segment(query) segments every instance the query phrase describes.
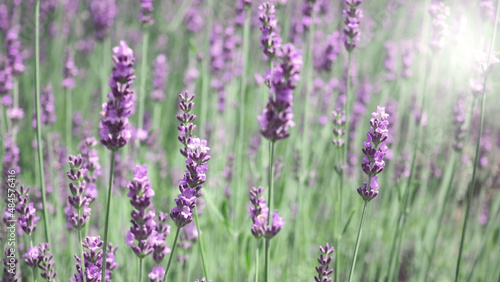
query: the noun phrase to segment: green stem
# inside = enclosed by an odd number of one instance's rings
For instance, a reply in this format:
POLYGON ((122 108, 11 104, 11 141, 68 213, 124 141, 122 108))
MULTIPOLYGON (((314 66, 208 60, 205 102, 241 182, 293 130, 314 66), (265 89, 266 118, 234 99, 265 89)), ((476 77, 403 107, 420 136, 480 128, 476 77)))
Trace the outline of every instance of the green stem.
POLYGON ((339 187, 337 187, 337 209, 338 207, 337 216, 337 243, 336 247, 337 249, 336 253, 335 270, 335 281, 338 282, 340 281, 339 278, 340 273, 341 255, 339 250, 340 246, 340 242, 342 238, 342 191, 341 187, 343 186, 344 176, 343 172, 340 173, 339 182, 339 187))
MULTIPOLYGON (((275 141, 269 141, 269 166, 268 187, 269 185, 268 194, 268 224, 270 224, 272 212, 273 200, 274 177, 273 166, 274 168, 274 155, 275 141)), ((270 273, 270 239, 266 237, 265 250, 265 282, 269 281, 270 273)))
MULTIPOLYGON (((148 46, 149 40, 149 28, 146 28, 143 33, 142 44, 142 52, 141 71, 141 75, 140 86, 138 95, 139 97, 138 120, 138 129, 142 129, 144 120, 144 102, 146 94, 145 91, 146 87, 147 65, 148 46)), ((137 145, 139 144, 137 141, 137 145)))
MULTIPOLYGON (((104 230, 103 259, 102 261, 106 261, 107 256, 108 234, 109 217, 111 205, 112 192, 113 188, 114 167, 115 163, 115 151, 111 151, 110 169, 109 180, 108 191, 107 200, 106 213, 104 230)), ((102 271, 102 281, 105 281, 105 271, 102 271)))
MULTIPOLYGON (((210 76, 209 65, 209 60, 205 59, 202 63, 202 93, 201 108, 200 133, 203 138, 206 134, 207 114, 209 105, 211 104, 208 97, 210 76)), ((207 51, 210 46, 210 40, 212 28, 212 10, 213 12, 212 6, 213 0, 207 0, 207 7, 209 15, 208 14, 207 24, 206 45, 207 51)))
POLYGON ((71 142, 72 132, 72 94, 71 90, 67 89, 65 90, 66 104, 66 145, 69 153, 71 153, 72 146, 71 142))
POLYGON ((40 0, 36 0, 35 13, 35 91, 36 113, 37 126, 36 130, 37 134, 37 145, 38 153, 39 171, 40 183, 42 191, 43 216, 45 228, 45 237, 46 241, 50 246, 50 238, 49 233, 50 227, 48 219, 48 215, 46 201, 46 195, 45 182, 43 170, 43 149, 41 137, 42 133, 41 129, 42 125, 41 121, 40 104, 40 65, 39 42, 39 22, 40 4, 40 0))
POLYGON ((109 38, 105 38, 103 42, 102 49, 102 62, 103 66, 101 69, 101 101, 102 103, 106 102, 107 98, 107 90, 108 78, 108 74, 107 74, 109 66, 108 65, 108 50, 110 49, 109 44, 110 46, 109 38))
POLYGON ((197 208, 195 205, 194 212, 195 220, 198 234, 199 244, 200 251, 202 260, 204 273, 205 277, 207 280, 207 282, 209 278, 208 274, 208 271, 205 254, 204 252, 204 248, 201 231, 199 226, 199 222, 197 210, 197 208))
POLYGON ((256 268, 255 273, 255 282, 258 282, 259 278, 259 244, 260 246, 259 242, 261 241, 257 240, 256 241, 256 255, 255 264, 256 268))
POLYGON ((172 247, 171 251, 167 265, 163 279, 164 282, 168 281, 166 280, 170 267, 171 263, 175 250, 177 243, 178 237, 180 232, 180 228, 178 226, 176 232, 176 233, 172 247))
POLYGON ((143 265, 142 267, 143 263, 143 258, 140 258, 139 261, 139 282, 142 282, 142 275, 143 265))
POLYGON ((356 241, 356 244, 354 253, 351 266, 348 282, 352 281, 352 278, 355 267, 357 255, 358 253, 360 240, 363 229, 364 220, 366 211, 367 203, 369 202, 365 201, 364 203, 362 215, 360 224, 356 241))
POLYGON ((443 201, 440 206, 440 209, 436 234, 433 236, 431 252, 429 256, 429 260, 426 268, 425 275, 425 281, 428 281, 429 277, 429 272, 432 265, 438 239, 442 225, 447 203, 450 201, 449 196, 452 189, 453 183, 454 178, 458 161, 459 154, 455 151, 453 155, 452 162, 452 169, 451 176, 449 180, 443 201))
MULTIPOLYGON (((84 255, 83 250, 82 242, 81 229, 78 229, 79 246, 81 259, 82 275, 84 281, 86 280, 85 271, 84 255)), ((80 216, 80 210, 79 212, 79 218, 80 216)))
MULTIPOLYGON (((485 71, 483 83, 483 89, 481 99, 481 112, 479 134, 475 152, 475 158, 472 177, 472 181, 471 181, 467 204, 466 211, 464 218, 458 258, 457 261, 455 277, 455 281, 458 281, 460 272, 461 259, 462 255, 465 237, 466 236, 467 226, 470 210, 475 188, 477 167, 479 159, 479 155, 482 135, 484 123, 484 114, 486 101, 485 97, 487 80, 489 72, 486 69, 485 71)), ((494 27, 492 32, 491 41, 489 48, 486 64, 488 69, 490 64, 490 59, 494 46, 497 28, 497 24, 499 16, 500 4, 500 0, 498 0, 497 4, 495 21, 494 27)))

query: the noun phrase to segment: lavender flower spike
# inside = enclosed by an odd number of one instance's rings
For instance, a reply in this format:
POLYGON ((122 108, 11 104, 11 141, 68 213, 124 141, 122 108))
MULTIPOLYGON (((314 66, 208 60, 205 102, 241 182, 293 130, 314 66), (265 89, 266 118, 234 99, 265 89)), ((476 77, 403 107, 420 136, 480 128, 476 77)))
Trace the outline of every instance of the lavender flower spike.
POLYGON ((163 278, 165 274, 165 270, 163 266, 153 266, 151 273, 149 273, 148 277, 150 278, 150 282, 163 282, 163 278))
POLYGON ((345 23, 344 32, 344 44, 347 51, 350 52, 355 48, 357 44, 360 40, 360 30, 359 23, 360 25, 360 20, 363 16, 363 12, 358 7, 362 1, 360 0, 345 0, 346 7, 343 11, 344 23, 345 23))
POLYGON ((147 171, 147 166, 138 164, 134 170, 133 169, 134 179, 128 184, 129 191, 127 196, 131 198, 130 202, 135 209, 131 213, 132 219, 131 221, 133 226, 130 229, 126 237, 126 242, 132 249, 137 256, 142 259, 153 252, 153 247, 156 241, 157 232, 156 231, 155 212, 147 209, 150 206, 151 200, 155 193, 151 186, 147 171), (137 241, 137 245, 135 245, 135 241, 137 241))
POLYGON ((281 47, 281 39, 278 33, 279 31, 277 26, 278 22, 275 16, 276 11, 274 6, 272 3, 266 2, 259 6, 259 20, 261 21, 262 25, 260 29, 262 33, 260 40, 261 44, 262 44, 260 48, 263 49, 264 54, 270 59, 271 59, 276 55, 276 51, 281 47))
POLYGON ((269 208, 267 207, 265 199, 261 195, 264 190, 261 186, 258 188, 253 188, 249 191, 251 196, 250 201, 253 206, 250 209, 249 215, 253 222, 251 231, 255 238, 259 240, 262 236, 267 239, 270 239, 276 236, 284 226, 284 219, 280 217, 276 209, 272 219, 272 224, 269 224, 268 216, 269 208))
POLYGON ((141 0, 141 5, 140 18, 139 18, 141 23, 145 25, 151 25, 154 23, 153 14, 154 9, 153 4, 154 0, 141 0))
POLYGON ((74 78, 78 73, 78 69, 75 64, 74 59, 74 54, 70 47, 66 47, 65 51, 64 60, 63 74, 64 80, 63 78, 62 84, 63 88, 71 90, 75 87, 75 83, 74 78))
POLYGON ((167 73, 168 69, 167 58, 165 54, 159 54, 156 58, 154 62, 153 85, 154 89, 151 94, 151 99, 159 102, 164 101, 165 97, 164 88, 165 90, 165 85, 167 78, 167 73))
POLYGON ((296 87, 296 83, 300 80, 300 71, 303 63, 301 51, 297 49, 291 44, 284 44, 280 50, 278 56, 281 61, 279 65, 275 66, 272 72, 268 70, 266 74, 266 83, 270 88, 270 93, 275 95, 270 97, 267 104, 262 113, 258 118, 259 125, 261 134, 267 139, 271 141, 275 141, 286 138, 290 135, 289 128, 294 127, 292 105, 293 107, 293 91, 296 87))
POLYGON ((334 252, 334 247, 330 247, 328 243, 326 243, 324 247, 322 246, 319 247, 321 254, 319 258, 318 259, 320 266, 315 268, 318 274, 319 275, 314 277, 315 281, 318 282, 332 282, 332 278, 328 278, 328 275, 332 274, 334 270, 330 268, 330 264, 333 259, 333 257, 329 256, 330 254, 334 252))
POLYGON ((107 147, 110 151, 115 151, 126 145, 132 136, 129 127, 129 118, 134 110, 134 98, 135 92, 131 87, 135 79, 133 66, 135 61, 133 50, 122 40, 119 46, 113 47, 113 59, 115 66, 109 80, 109 85, 112 92, 108 94, 109 101, 103 104, 101 114, 103 117, 99 125, 99 134, 101 138, 101 143, 107 147))
POLYGON ((367 135, 367 141, 363 142, 364 148, 362 151, 366 157, 363 157, 361 166, 364 172, 368 177, 368 183, 363 183, 363 187, 359 187, 357 190, 359 195, 367 202, 368 202, 377 196, 379 186, 377 182, 377 175, 383 170, 385 165, 384 158, 388 149, 385 142, 388 137, 388 127, 389 123, 388 118, 389 115, 385 112, 385 108, 378 106, 377 108, 377 112, 372 113, 372 117, 370 120, 370 129, 367 135))

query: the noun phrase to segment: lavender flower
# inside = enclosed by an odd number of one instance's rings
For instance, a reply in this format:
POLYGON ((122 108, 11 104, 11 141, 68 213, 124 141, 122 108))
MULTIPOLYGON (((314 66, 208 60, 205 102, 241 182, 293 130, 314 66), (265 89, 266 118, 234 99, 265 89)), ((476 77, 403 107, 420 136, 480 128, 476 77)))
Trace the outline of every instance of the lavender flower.
POLYGON ((22 256, 25 257, 25 263, 30 267, 34 268, 38 264, 40 257, 40 253, 37 245, 33 247, 28 247, 27 252, 22 256))
POLYGON ((62 84, 63 88, 70 90, 74 89, 75 85, 74 77, 78 75, 78 69, 75 64, 74 60, 74 56, 73 52, 70 47, 66 47, 65 51, 64 60, 64 66, 62 71, 64 79, 63 78, 62 84))
POLYGON ((17 75, 25 71, 25 67, 23 63, 23 58, 21 52, 21 46, 20 42, 18 38, 18 32, 15 28, 11 28, 6 35, 5 47, 7 51, 7 55, 13 74, 17 75))
POLYGON ((453 109, 453 122, 455 129, 455 142, 453 146, 453 148, 457 151, 461 151, 463 148, 463 141, 465 137, 465 130, 466 132, 465 123, 465 99, 461 98, 459 98, 456 103, 453 109))
POLYGON ((401 55, 402 57, 402 77, 405 78, 410 78, 413 74, 412 68, 413 62, 415 55, 414 45, 413 42, 405 42, 402 47, 401 55))
POLYGON ((96 199, 97 195, 97 189, 96 184, 97 176, 100 176, 102 174, 101 167, 99 163, 99 159, 98 152, 95 147, 99 142, 93 137, 88 137, 83 140, 79 143, 79 148, 81 152, 82 160, 82 168, 87 170, 84 179, 86 183, 85 192, 86 197, 90 198, 91 202, 96 199))
POLYGON ((191 5, 184 15, 184 20, 186 23, 188 31, 192 33, 197 33, 201 31, 205 24, 205 22, 200 12, 201 8, 202 1, 200 0, 192 0, 191 5))
POLYGON ((5 57, 0 54, 0 95, 2 95, 2 104, 5 106, 11 106, 12 104, 12 98, 9 96, 5 94, 8 94, 13 88, 12 69, 8 60, 9 59, 5 57), (7 97, 11 98, 10 99, 10 102, 3 100, 7 97))
POLYGON ((164 91, 167 79, 168 69, 167 58, 165 54, 159 54, 156 58, 154 62, 153 85, 153 90, 151 94, 151 100, 159 102, 164 101, 165 97, 164 91))
POLYGON ((345 143, 343 137, 345 133, 345 123, 346 121, 345 112, 339 109, 340 110, 335 110, 332 112, 334 128, 333 131, 334 137, 332 141, 332 142, 337 148, 341 148, 344 144, 345 143))
POLYGON ((278 210, 275 210, 272 220, 271 226, 268 219, 269 208, 267 207, 265 199, 261 196, 264 190, 261 186, 258 188, 251 188, 250 193, 251 197, 249 202, 253 205, 250 209, 249 216, 252 220, 253 223, 251 231, 253 235, 257 240, 263 237, 267 239, 270 239, 277 235, 284 225, 284 219, 278 215, 278 210))
POLYGON ((338 31, 334 31, 327 39, 325 46, 321 49, 315 48, 316 51, 314 55, 315 61, 314 59, 314 64, 315 68, 319 71, 327 72, 331 71, 333 64, 336 60, 341 50, 341 46, 340 44, 341 40, 341 36, 338 31))
POLYGON ((435 1, 430 5, 429 12, 432 18, 432 32, 431 39, 429 43, 430 47, 433 51, 438 51, 443 48, 445 43, 445 39, 448 34, 448 25, 446 21, 450 14, 450 10, 448 6, 446 6, 443 2, 435 1))
POLYGON ((360 0, 344 0, 347 7, 343 10, 344 24, 345 22, 344 33, 344 45, 347 51, 350 52, 355 48, 357 44, 360 40, 360 28, 359 26, 361 18, 363 18, 363 14, 362 10, 358 8, 362 1, 360 0))
POLYGON ((93 237, 88 236, 83 240, 82 245, 85 249, 84 253, 84 257, 85 273, 82 273, 81 261, 80 257, 76 255, 74 256, 77 262, 76 265, 77 272, 72 280, 76 282, 84 281, 83 276, 85 274, 85 280, 90 281, 101 281, 102 267, 103 267, 102 263, 103 253, 102 248, 103 242, 99 236, 93 237))
POLYGON ((85 196, 86 181, 84 180, 88 171, 82 167, 83 160, 81 156, 82 155, 74 156, 69 155, 69 160, 70 170, 66 173, 71 182, 69 186, 72 196, 68 196, 68 203, 73 209, 69 208, 66 210, 67 224, 80 231, 90 219, 89 215, 92 210, 88 207, 91 201, 91 199, 85 196))
POLYGON ((126 145, 131 137, 131 133, 129 127, 129 118, 134 110, 134 91, 131 87, 135 79, 133 66, 135 61, 132 48, 131 50, 124 41, 121 41, 119 46, 113 47, 113 59, 115 66, 109 80, 109 85, 112 91, 108 95, 109 101, 103 104, 101 113, 103 117, 99 125, 99 134, 101 138, 100 142, 110 150, 115 151, 126 145))
MULTIPOLYGON (((48 126, 52 125, 56 120, 55 103, 55 99, 52 87, 49 82, 42 91, 40 98, 40 102, 42 106, 41 109, 41 120, 43 125, 48 126)), ((36 116, 36 112, 34 108, 32 119, 32 124, 33 128, 36 128, 37 124, 36 116)))
POLYGON ((3 272, 2 282, 13 282, 17 281, 16 276, 16 272, 17 268, 18 260, 16 257, 16 253, 12 251, 14 250, 10 248, 4 252, 3 265, 4 265, 3 272))
POLYGON ((359 195, 367 202, 371 200, 377 196, 379 186, 377 182, 378 174, 384 169, 385 163, 383 159, 388 149, 385 143, 388 137, 388 129, 389 123, 387 119, 389 115, 385 113, 385 108, 377 106, 377 112, 372 113, 372 117, 370 120, 370 129, 367 135, 367 141, 363 142, 364 148, 362 151, 366 157, 363 157, 361 166, 368 179, 368 183, 363 183, 363 188, 359 187, 357 190, 359 195))
POLYGON ((296 83, 300 80, 300 72, 302 65, 302 56, 301 51, 296 49, 292 44, 286 44, 282 46, 278 56, 282 62, 271 71, 269 70, 266 71, 266 82, 270 89, 270 93, 275 95, 270 97, 267 104, 262 113, 258 118, 259 125, 261 134, 266 138, 274 142, 275 141, 286 138, 290 135, 289 128, 296 126, 292 120, 293 116, 292 105, 293 107, 293 91, 296 87, 296 83))
POLYGON ((259 6, 259 19, 262 23, 261 30, 262 34, 260 40, 261 44, 261 48, 266 56, 271 60, 276 54, 277 50, 279 50, 281 46, 281 39, 278 33, 278 22, 275 16, 276 11, 274 5, 271 3, 267 2, 259 6))
POLYGON ((42 243, 40 244, 39 244, 38 248, 40 252, 38 264, 38 268, 42 270, 41 277, 48 281, 54 281, 54 279, 57 273, 54 269, 55 261, 54 263, 53 256, 49 250, 49 244, 47 243, 42 243))
POLYGON ((320 266, 315 268, 318 274, 319 275, 314 277, 315 281, 318 282, 330 282, 333 280, 330 278, 327 276, 333 273, 333 269, 330 268, 330 263, 332 262, 333 258, 333 257, 328 255, 334 252, 334 247, 330 247, 328 243, 326 243, 324 247, 322 246, 319 247, 321 254, 319 258, 318 259, 320 266))
POLYGON ((20 190, 16 190, 17 197, 17 201, 16 210, 20 215, 18 221, 23 231, 29 236, 36 230, 36 222, 41 218, 36 215, 36 209, 33 202, 28 203, 29 194, 28 193, 31 188, 27 187, 26 190, 22 184, 20 190))
POLYGON ((252 0, 237 0, 235 6, 235 26, 237 27, 241 27, 244 25, 245 17, 245 11, 246 9, 251 7, 252 5, 252 0))
POLYGON ((106 281, 111 281, 111 277, 112 273, 119 265, 115 260, 116 260, 116 252, 118 248, 118 246, 112 246, 114 245, 110 242, 107 247, 106 267, 106 281))
POLYGON ((158 218, 156 228, 156 241, 153 247, 154 251, 153 254, 153 258, 156 263, 159 264, 161 263, 165 255, 171 252, 171 249, 167 247, 166 237, 170 232, 170 226, 166 222, 168 218, 168 214, 164 214, 163 212, 158 212, 158 218))
POLYGON ((115 0, 91 0, 89 5, 93 20, 94 26, 95 32, 96 30, 95 38, 100 41, 103 41, 109 31, 109 29, 113 26, 116 14, 116 5, 115 0))
POLYGON ((163 278, 165 273, 165 270, 163 266, 153 266, 152 271, 152 272, 148 274, 149 279, 150 277, 150 282, 163 282, 163 278))
POLYGON ((155 193, 151 187, 151 183, 147 171, 147 165, 141 165, 139 163, 133 171, 134 179, 128 184, 129 191, 127 196, 131 198, 130 202, 135 209, 131 212, 132 219, 131 221, 133 226, 130 229, 126 237, 126 242, 132 249, 137 256, 142 259, 153 252, 153 246, 156 240, 156 231, 155 212, 147 209, 151 205, 151 200, 155 193), (137 245, 135 245, 135 241, 137 241, 137 245))
POLYGON ((151 25, 154 23, 153 14, 154 9, 153 4, 154 0, 141 0, 141 1, 140 22, 145 25, 151 25))
POLYGON ((311 21, 313 21, 313 12, 317 12, 319 7, 320 6, 316 5, 316 0, 305 0, 303 4, 302 5, 302 23, 303 27, 305 30, 309 29, 312 24, 315 24, 311 21))

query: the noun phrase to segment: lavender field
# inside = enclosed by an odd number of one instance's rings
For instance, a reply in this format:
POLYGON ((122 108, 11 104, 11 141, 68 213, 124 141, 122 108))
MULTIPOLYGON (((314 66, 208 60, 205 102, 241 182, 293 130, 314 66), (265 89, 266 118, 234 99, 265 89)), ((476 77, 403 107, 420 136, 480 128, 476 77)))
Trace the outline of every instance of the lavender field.
POLYGON ((500 87, 499 52, 500 0, 449 1, 429 0, 0 0, 0 139, 2 166, 0 239, 3 282, 12 281, 230 281, 318 281, 500 281, 500 87))

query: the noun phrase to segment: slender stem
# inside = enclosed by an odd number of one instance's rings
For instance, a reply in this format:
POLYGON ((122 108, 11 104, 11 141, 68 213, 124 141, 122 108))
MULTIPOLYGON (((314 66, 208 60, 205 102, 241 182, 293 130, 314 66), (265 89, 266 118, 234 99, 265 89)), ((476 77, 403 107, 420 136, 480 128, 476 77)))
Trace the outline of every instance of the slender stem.
POLYGON ((342 238, 342 190, 341 188, 343 184, 344 179, 344 175, 342 171, 339 176, 339 187, 337 187, 337 209, 338 207, 337 216, 337 243, 336 247, 337 249, 336 253, 335 270, 335 282, 339 282, 340 265, 341 255, 339 250, 340 244, 340 242, 342 238))
POLYGON ((197 210, 197 208, 195 205, 194 212, 195 220, 198 234, 199 244, 200 251, 203 265, 204 274, 206 279, 208 280, 208 271, 205 254, 204 251, 204 247, 202 238, 202 234, 199 226, 199 222, 197 210))
POLYGON ((168 281, 166 280, 170 267, 171 263, 175 250, 177 243, 178 238, 180 231, 181 228, 177 227, 176 233, 172 247, 171 251, 167 265, 163 279, 164 282, 168 281))
POLYGON ((256 268, 255 273, 255 282, 258 282, 259 278, 259 253, 260 241, 258 240, 256 240, 256 253, 255 264, 256 268))
MULTIPOLYGON (((483 84, 483 89, 481 99, 481 112, 479 134, 475 152, 475 158, 473 170, 472 179, 470 186, 467 204, 466 211, 464 218, 458 258, 457 263, 455 277, 455 281, 458 281, 460 272, 461 259, 462 255, 465 237, 466 236, 467 226, 470 210, 475 188, 477 167, 478 165, 481 140, 483 130, 484 122, 484 112, 486 101, 485 97, 487 80, 489 74, 489 70, 485 70, 483 84)), ((500 0, 497 1, 496 15, 494 23, 494 27, 492 32, 491 41, 489 48, 486 64, 488 69, 490 65, 490 59, 494 46, 497 28, 497 24, 499 16, 500 6, 500 0)))
POLYGON ((442 225, 447 203, 449 202, 449 196, 452 189, 453 182, 458 161, 457 161, 459 154, 455 151, 453 155, 452 164, 452 169, 451 176, 448 183, 443 202, 441 203, 438 221, 436 234, 433 236, 431 252, 429 256, 429 260, 426 268, 425 275, 425 281, 428 281, 429 277, 429 272, 432 265, 433 260, 438 239, 442 225))
MULTIPOLYGON (((273 168, 274 166, 274 155, 275 141, 269 141, 269 156, 270 160, 269 162, 269 166, 268 187, 269 185, 268 194, 268 224, 270 224, 272 211, 273 201, 274 176, 273 168)), ((270 273, 270 239, 266 237, 265 250, 265 282, 269 281, 270 273)))
POLYGON ((139 282, 142 282, 142 277, 143 265, 142 267, 143 263, 143 258, 140 258, 139 261, 139 282))
POLYGON ((348 282, 352 281, 352 278, 356 262, 356 260, 358 252, 360 240, 363 228, 364 221, 367 204, 369 202, 365 201, 363 208, 363 210, 360 224, 357 237, 355 249, 351 266, 348 282))
POLYGON ((102 62, 103 66, 101 69, 101 99, 102 103, 106 102, 107 98, 107 94, 108 74, 108 53, 107 53, 110 48, 109 45, 110 45, 109 38, 105 38, 103 42, 102 51, 102 62))
POLYGON ((50 246, 50 238, 49 233, 50 227, 48 219, 48 215, 46 201, 46 195, 45 182, 43 170, 44 170, 43 163, 43 149, 41 137, 42 133, 41 129, 42 125, 41 121, 40 104, 40 66, 39 43, 39 22, 40 4, 40 0, 37 0, 35 8, 35 91, 36 113, 37 126, 36 130, 37 134, 37 142, 38 156, 40 184, 42 191, 43 216, 44 220, 45 230, 45 237, 46 241, 50 246))
POLYGON ((146 95, 145 91, 146 87, 147 65, 148 46, 149 42, 149 28, 146 28, 143 33, 142 44, 142 52, 141 71, 141 75, 140 86, 138 96, 139 96, 138 123, 138 129, 142 129, 144 120, 144 100, 146 95))
MULTIPOLYGON (((84 281, 86 280, 85 271, 84 255, 83 251, 82 240, 81 229, 78 229, 79 246, 81 259, 82 275, 84 281)), ((80 210, 79 212, 79 218, 80 216, 80 210)))
POLYGON ((66 146, 68 150, 69 153, 71 153, 72 146, 71 142, 72 132, 72 94, 71 90, 67 89, 65 90, 66 104, 66 146))
MULTIPOLYGON (((114 167, 115 163, 115 151, 111 151, 110 169, 109 180, 108 191, 107 200, 106 213, 104 231, 103 260, 101 260, 105 262, 107 257, 108 234, 109 217, 111 204, 111 200, 113 187, 114 167)), ((105 281, 105 271, 102 271, 102 281, 105 281)))

